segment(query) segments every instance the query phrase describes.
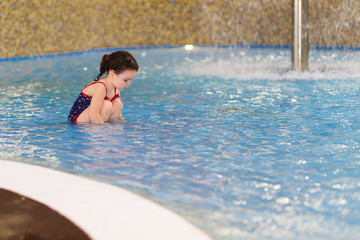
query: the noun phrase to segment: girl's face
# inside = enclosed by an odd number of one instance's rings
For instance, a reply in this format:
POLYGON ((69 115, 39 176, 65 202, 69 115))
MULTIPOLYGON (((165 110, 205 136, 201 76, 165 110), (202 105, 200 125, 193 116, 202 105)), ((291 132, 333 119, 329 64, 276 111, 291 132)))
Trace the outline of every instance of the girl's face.
POLYGON ((135 70, 125 70, 125 71, 119 74, 116 74, 114 71, 112 75, 112 80, 114 87, 115 87, 121 91, 125 89, 131 85, 131 80, 133 80, 136 76, 138 72, 135 70))

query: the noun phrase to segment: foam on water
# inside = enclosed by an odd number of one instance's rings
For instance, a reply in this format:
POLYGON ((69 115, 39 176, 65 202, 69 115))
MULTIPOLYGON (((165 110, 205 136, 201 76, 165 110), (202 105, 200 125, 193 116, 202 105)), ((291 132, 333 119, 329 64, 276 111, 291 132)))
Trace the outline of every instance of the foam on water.
MULTIPOLYGON (((217 77, 225 79, 252 80, 260 79, 277 80, 300 79, 304 80, 309 79, 315 80, 322 79, 334 80, 345 79, 357 79, 360 77, 359 62, 360 61, 358 52, 324 51, 312 50, 310 53, 309 66, 309 70, 304 72, 291 71, 291 58, 289 50, 281 50, 281 49, 269 51, 269 50, 258 51, 251 49, 238 49, 234 48, 229 54, 220 51, 212 54, 196 62, 191 59, 187 59, 193 65, 190 70, 191 74, 195 76, 200 76, 217 77)), ((188 72, 189 68, 184 68, 183 71, 188 72)))

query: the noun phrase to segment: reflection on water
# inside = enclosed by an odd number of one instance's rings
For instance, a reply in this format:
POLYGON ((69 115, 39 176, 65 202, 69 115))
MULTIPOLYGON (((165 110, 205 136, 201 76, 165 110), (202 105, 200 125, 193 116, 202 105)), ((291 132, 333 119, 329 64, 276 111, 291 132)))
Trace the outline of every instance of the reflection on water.
POLYGON ((125 136, 123 127, 121 123, 108 123, 104 125, 106 126, 91 124, 77 124, 77 134, 81 136, 82 142, 82 148, 77 150, 77 154, 82 156, 86 156, 87 161, 79 162, 78 167, 90 172, 102 172, 116 168, 121 167, 125 162, 119 160, 115 162, 115 159, 125 159, 130 158, 129 147, 121 148, 121 143, 122 145, 121 136, 125 136))
POLYGON ((86 55, 42 60, 35 60, 33 64, 6 62, 0 66, 19 73, 20 78, 8 83, 6 74, 0 77, 0 131, 0 157, 4 159, 34 163, 124 187, 150 198, 179 213, 208 232, 216 239, 356 239, 360 237, 358 226, 360 211, 359 159, 360 99, 359 52, 345 53, 339 51, 311 52, 310 71, 302 73, 291 72, 289 49, 220 49, 196 48, 191 51, 175 49, 137 50, 133 52, 140 64, 142 70, 130 88, 121 93, 126 122, 101 125, 66 123, 67 115, 74 100, 83 86, 97 74, 97 63, 103 53, 90 53, 86 55))

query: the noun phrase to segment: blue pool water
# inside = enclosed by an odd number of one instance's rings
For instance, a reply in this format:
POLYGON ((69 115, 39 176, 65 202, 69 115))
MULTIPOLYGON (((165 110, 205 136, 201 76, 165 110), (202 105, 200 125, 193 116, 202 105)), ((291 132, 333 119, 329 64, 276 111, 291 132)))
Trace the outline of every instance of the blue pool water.
POLYGON ((197 47, 191 52, 180 48, 131 49, 141 67, 140 74, 122 94, 126 124, 113 123, 104 125, 68 124, 66 120, 71 106, 81 89, 96 76, 100 57, 106 52, 98 51, 28 60, 2 61, 0 65, 0 127, 1 131, 0 158, 44 166, 127 188, 159 203, 179 213, 217 239, 360 239, 360 95, 360 52, 311 50, 310 71, 302 73, 290 71, 290 49, 223 48, 197 47))

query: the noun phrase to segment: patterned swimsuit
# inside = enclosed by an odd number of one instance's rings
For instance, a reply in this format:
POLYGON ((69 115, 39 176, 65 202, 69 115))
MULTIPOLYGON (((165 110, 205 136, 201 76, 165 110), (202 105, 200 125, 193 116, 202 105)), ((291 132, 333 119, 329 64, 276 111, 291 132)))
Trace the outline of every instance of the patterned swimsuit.
MULTIPOLYGON (((89 86, 97 83, 101 83, 105 86, 106 94, 108 93, 105 83, 101 82, 93 82, 86 86, 80 93, 78 97, 74 103, 71 109, 68 117, 68 121, 72 122, 70 123, 75 123, 80 114, 87 108, 89 107, 92 99, 92 96, 86 95, 83 91, 85 88, 89 86)), ((116 95, 109 101, 112 101, 117 98, 121 98, 119 94, 114 94, 116 95)), ((105 96, 105 100, 109 100, 110 99, 106 96, 105 96)), ((115 92, 116 93, 116 87, 114 90, 115 92)))

